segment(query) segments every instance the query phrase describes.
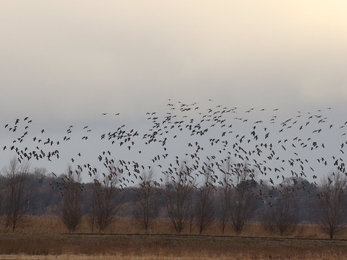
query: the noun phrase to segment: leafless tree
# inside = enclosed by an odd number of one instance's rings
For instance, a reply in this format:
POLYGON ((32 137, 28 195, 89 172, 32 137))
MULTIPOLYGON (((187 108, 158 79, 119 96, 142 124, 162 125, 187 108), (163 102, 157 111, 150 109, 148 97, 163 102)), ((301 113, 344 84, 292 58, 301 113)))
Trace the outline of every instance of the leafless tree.
POLYGON ((281 187, 278 188, 279 193, 278 197, 267 203, 267 207, 264 212, 262 222, 264 229, 274 233, 278 233, 280 236, 287 235, 295 231, 297 224, 297 212, 295 208, 296 200, 293 191, 292 192, 293 185, 289 184, 290 180, 287 179, 286 181, 281 183, 281 187))
POLYGON ((176 232, 179 234, 183 231, 186 226, 188 219, 190 215, 190 210, 192 209, 191 204, 192 203, 191 198, 194 182, 194 177, 192 174, 192 170, 184 160, 178 167, 177 171, 172 173, 170 177, 172 181, 167 181, 167 184, 164 193, 167 212, 176 232))
POLYGON ((153 178, 154 173, 152 169, 148 171, 143 171, 140 177, 141 181, 138 188, 136 191, 137 200, 135 201, 136 209, 134 214, 136 222, 147 231, 150 226, 151 222, 158 214, 157 209, 157 196, 158 192, 157 192, 153 178))
POLYGON ((3 171, 6 180, 4 194, 3 193, 4 199, 5 221, 5 228, 11 227, 12 231, 14 231, 19 223, 23 218, 28 211, 29 207, 30 200, 32 193, 27 188, 26 183, 30 168, 29 163, 25 162, 18 163, 17 158, 13 158, 7 167, 3 171))
POLYGON ((91 209, 89 215, 90 223, 93 231, 94 225, 101 231, 105 230, 114 220, 116 215, 119 210, 121 206, 121 192, 119 187, 120 179, 122 171, 116 165, 110 164, 108 167, 108 174, 103 173, 102 176, 104 177, 95 176, 94 183, 92 192, 91 205, 91 209))
POLYGON ((81 189, 80 185, 81 179, 79 172, 73 172, 72 168, 69 164, 66 174, 62 178, 63 183, 61 188, 63 197, 61 207, 61 219, 63 223, 69 231, 69 232, 73 232, 77 229, 80 224, 82 220, 82 210, 81 197, 80 199, 81 193, 81 189))
POLYGON ((219 187, 218 192, 220 204, 220 210, 221 210, 219 219, 220 227, 223 235, 226 227, 229 220, 230 207, 230 203, 232 192, 232 162, 230 158, 227 158, 219 169, 222 174, 221 175, 221 187, 219 187))
POLYGON ((325 232, 329 234, 330 239, 333 239, 335 234, 336 234, 344 229, 346 224, 347 206, 347 198, 346 194, 347 188, 347 179, 346 175, 339 171, 335 171, 322 178, 319 188, 319 193, 317 197, 318 207, 318 220, 321 226, 325 232))
POLYGON ((255 209, 254 204, 255 200, 252 191, 253 187, 255 183, 254 178, 254 170, 250 168, 248 162, 234 164, 232 168, 232 172, 233 187, 231 191, 230 206, 230 219, 232 223, 232 226, 236 234, 240 234, 246 222, 248 222, 252 217, 255 209))
POLYGON ((196 202, 195 204, 196 216, 195 218, 199 233, 200 234, 208 227, 213 223, 214 217, 214 188, 213 183, 215 182, 214 171, 210 163, 206 163, 203 167, 202 173, 204 178, 202 185, 198 190, 197 196, 195 200, 196 202))

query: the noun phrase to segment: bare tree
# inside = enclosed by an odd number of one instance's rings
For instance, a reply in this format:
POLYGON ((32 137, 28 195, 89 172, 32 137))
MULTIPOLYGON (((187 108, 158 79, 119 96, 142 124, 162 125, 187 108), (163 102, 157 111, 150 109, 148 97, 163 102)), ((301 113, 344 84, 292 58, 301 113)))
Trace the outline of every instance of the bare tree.
POLYGON ((28 211, 29 207, 30 199, 32 194, 27 188, 26 183, 30 168, 29 163, 25 162, 19 163, 17 159, 13 157, 8 166, 2 171, 6 178, 5 189, 3 196, 4 196, 5 224, 5 228, 11 227, 12 231, 14 231, 19 223, 23 218, 28 211))
POLYGON ((296 200, 292 190, 293 186, 289 182, 291 181, 287 179, 286 181, 281 183, 281 187, 278 189, 279 193, 278 197, 274 198, 272 201, 268 201, 268 208, 264 211, 263 215, 262 222, 264 229, 274 233, 278 233, 280 236, 287 235, 295 231, 298 222, 297 219, 297 211, 295 208, 296 200))
POLYGON ((63 188, 62 189, 62 194, 63 196, 61 208, 61 219, 63 223, 70 232, 74 232, 80 224, 82 220, 82 207, 81 200, 80 195, 81 197, 81 191, 80 182, 81 180, 79 172, 74 173, 71 166, 68 166, 67 173, 62 178, 63 183, 62 184, 63 188))
POLYGON ((211 164, 207 163, 203 167, 203 172, 202 172, 204 179, 202 185, 198 190, 195 206, 196 214, 196 222, 198 229, 200 235, 203 231, 213 223, 214 217, 214 188, 213 184, 215 181, 213 174, 214 172, 211 164))
POLYGON ((191 198, 194 182, 194 178, 192 175, 192 170, 184 160, 178 167, 177 171, 171 173, 171 182, 167 181, 167 184, 164 192, 166 207, 168 215, 177 233, 179 234, 183 231, 186 226, 188 219, 190 215, 190 210, 192 209, 191 204, 192 203, 191 198))
POLYGON ((93 233, 94 231, 96 220, 96 215, 98 208, 98 196, 100 188, 99 186, 101 185, 99 181, 96 179, 94 179, 94 183, 93 184, 91 193, 90 198, 90 208, 89 212, 87 216, 87 220, 92 230, 93 233))
POLYGON ((220 181, 221 187, 217 190, 219 191, 218 195, 220 203, 220 211, 221 209, 219 220, 220 226, 222 233, 223 234, 224 234, 226 226, 229 221, 230 203, 232 192, 232 177, 231 179, 232 173, 232 163, 230 158, 227 158, 219 169, 222 174, 221 177, 221 183, 220 181))
POLYGON ((232 223, 232 226, 237 235, 241 233, 245 223, 249 221, 252 217, 255 209, 254 204, 255 200, 252 191, 253 187, 255 183, 254 178, 254 173, 253 169, 250 169, 248 162, 234 164, 232 168, 233 184, 233 189, 231 190, 230 209, 230 219, 232 223))
POLYGON ((101 231, 105 230, 114 220, 116 215, 119 210, 121 206, 121 192, 119 188, 119 181, 122 171, 117 166, 109 164, 108 169, 108 174, 102 173, 103 177, 94 179, 94 183, 92 193, 91 204, 91 208, 89 216, 91 226, 93 231, 94 225, 101 231))
POLYGON ((344 229, 346 224, 347 204, 346 192, 347 190, 347 176, 339 171, 334 171, 329 174, 322 179, 319 189, 319 193, 317 197, 318 207, 318 220, 321 226, 325 232, 329 234, 330 239, 333 239, 335 234, 336 234, 344 229))
POLYGON ((141 181, 138 188, 136 192, 137 199, 135 203, 136 207, 134 214, 135 219, 138 224, 145 229, 146 233, 147 232, 152 220, 158 215, 157 208, 157 191, 155 188, 155 184, 153 180, 154 173, 152 169, 147 172, 143 171, 140 177, 141 181))

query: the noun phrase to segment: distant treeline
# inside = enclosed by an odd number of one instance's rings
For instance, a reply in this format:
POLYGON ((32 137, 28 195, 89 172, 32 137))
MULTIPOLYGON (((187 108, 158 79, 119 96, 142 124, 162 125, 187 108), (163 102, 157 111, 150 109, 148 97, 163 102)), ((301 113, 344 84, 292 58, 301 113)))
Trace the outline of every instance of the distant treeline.
POLYGON ((197 226, 200 234, 215 221, 219 222, 222 233, 230 227, 238 234, 242 232, 244 225, 251 221, 257 221, 263 224, 264 229, 283 235, 294 231, 298 223, 317 223, 323 226, 331 238, 339 231, 343 229, 346 223, 347 203, 346 204, 347 180, 346 175, 338 171, 332 172, 321 180, 320 184, 312 183, 301 177, 283 178, 281 183, 275 185, 271 178, 269 183, 256 179, 253 170, 249 168, 247 163, 243 164, 237 164, 232 172, 223 171, 217 183, 215 173, 208 164, 199 175, 202 179, 198 185, 194 177, 195 173, 183 162, 167 179, 162 185, 157 182, 153 171, 143 171, 140 176, 140 181, 138 185, 130 187, 124 187, 120 185, 120 179, 125 177, 116 166, 109 166, 109 172, 100 176, 90 183, 82 183, 79 174, 69 166, 66 173, 58 176, 47 175, 45 169, 37 169, 31 170, 27 164, 21 164, 14 158, 8 166, 4 168, 0 177, 0 213, 3 218, 5 227, 10 228, 14 231, 19 221, 26 215, 58 215, 69 231, 74 232, 80 223, 82 216, 86 216, 92 230, 105 230, 118 217, 134 218, 146 231, 150 226, 152 221, 158 218, 165 218, 170 219, 174 229, 179 233, 197 226))
MULTIPOLYGON (((296 222, 315 222, 315 207, 316 198, 318 193, 317 186, 309 182, 303 178, 290 178, 284 180, 282 184, 277 185, 275 189, 266 183, 260 183, 253 179, 251 183, 253 194, 255 201, 254 205, 255 209, 251 220, 258 221, 261 219, 264 210, 275 205, 281 193, 278 189, 285 184, 287 189, 293 192, 295 202, 296 222), (264 196, 264 200, 259 199, 264 196)), ((63 189, 65 175, 61 175, 56 177, 45 174, 44 169, 36 169, 26 175, 26 181, 25 189, 31 194, 27 214, 34 215, 61 215, 61 207, 63 196, 60 191, 63 189)), ((118 213, 119 217, 132 217, 136 210, 136 203, 139 199, 137 195, 142 188, 138 185, 121 189, 121 204, 123 204, 118 213)), ((93 191, 94 183, 78 183, 83 190, 80 194, 80 198, 84 216, 90 212, 90 203, 93 191)), ((164 190, 170 188, 170 184, 166 186, 154 187, 158 194, 156 205, 159 217, 168 217, 167 215, 164 195, 164 190)), ((221 206, 220 195, 223 187, 215 186, 211 195, 214 207, 214 218, 218 220, 221 216, 221 206)), ((9 177, 4 175, 0 175, 0 194, 1 203, 0 211, 1 215, 5 215, 5 194, 8 187, 9 177)), ((199 188, 192 188, 192 197, 195 198, 199 195, 199 188)))

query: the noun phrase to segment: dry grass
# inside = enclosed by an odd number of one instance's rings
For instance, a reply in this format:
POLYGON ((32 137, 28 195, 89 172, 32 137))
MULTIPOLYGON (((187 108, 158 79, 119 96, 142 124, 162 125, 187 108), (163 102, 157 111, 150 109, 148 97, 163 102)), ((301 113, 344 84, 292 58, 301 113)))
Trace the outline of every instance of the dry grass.
POLYGON ((345 242, 341 241, 334 241, 334 242, 323 240, 319 241, 291 240, 259 238, 220 237, 204 236, 200 237, 196 236, 156 235, 149 236, 143 235, 112 235, 54 234, 50 235, 36 234, 4 234, 0 236, 0 253, 4 255, 10 255, 18 258, 23 254, 26 259, 28 255, 49 259, 53 256, 68 257, 71 259, 88 256, 92 259, 100 259, 106 257, 110 259, 216 259, 228 258, 229 259, 347 259, 347 247, 345 242))
MULTIPOLYGON (((19 226, 17 231, 13 233, 0 227, 0 259, 141 259, 224 259, 347 259, 347 243, 342 240, 335 241, 321 240, 328 238, 317 226, 311 225, 300 226, 297 231, 288 238, 280 238, 264 232, 260 225, 255 223, 247 226, 239 238, 229 229, 222 237, 217 224, 210 227, 203 236, 197 236, 197 230, 193 230, 192 234, 175 235, 169 222, 164 220, 155 222, 147 235, 129 219, 119 219, 104 233, 92 233, 85 220, 75 234, 66 234, 66 230, 57 217, 31 217, 19 226)), ((338 238, 346 238, 347 233, 341 233, 338 238)))
MULTIPOLYGON (((142 228, 138 227, 133 219, 128 219, 124 218, 122 219, 118 219, 102 233, 105 234, 175 234, 175 232, 170 221, 163 219, 155 221, 147 233, 142 228)), ((58 217, 54 216, 40 216, 38 217, 28 217, 25 221, 21 222, 16 231, 16 233, 44 233, 53 234, 51 233, 59 234, 68 232, 58 217)), ((299 225, 293 233, 284 237, 289 238, 327 239, 330 237, 322 231, 318 225, 304 224, 306 225, 299 225)), ((241 235, 243 237, 280 237, 278 235, 264 231, 259 223, 251 223, 246 225, 241 235)), ((203 235, 218 236, 236 236, 236 235, 229 226, 224 234, 221 233, 217 222, 204 231, 203 235)), ((95 233, 100 233, 96 230, 93 232, 85 219, 84 219, 76 232, 79 233, 95 233)), ((188 227, 181 235, 197 235, 198 231, 195 227, 190 234, 188 227)), ((347 228, 346 231, 336 235, 335 239, 347 239, 347 228)), ((11 231, 3 228, 3 226, 0 226, 0 233, 6 233, 11 231)))

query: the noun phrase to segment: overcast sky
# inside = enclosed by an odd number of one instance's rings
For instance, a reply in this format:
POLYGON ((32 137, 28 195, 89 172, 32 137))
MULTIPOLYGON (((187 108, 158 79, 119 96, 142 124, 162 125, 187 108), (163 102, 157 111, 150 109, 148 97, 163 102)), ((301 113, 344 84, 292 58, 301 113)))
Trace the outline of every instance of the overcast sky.
POLYGON ((70 122, 92 121, 103 112, 114 113, 120 112, 125 120, 135 122, 147 112, 164 110, 169 99, 191 103, 207 104, 209 98, 216 104, 231 107, 280 108, 284 111, 308 111, 330 107, 339 113, 346 110, 347 94, 347 18, 347 2, 342 0, 330 1, 317 0, 283 1, 124 1, 43 1, 12 1, 1 1, 0 16, 1 39, 0 44, 0 106, 2 123, 28 116, 49 124, 60 124, 65 129, 70 122))

